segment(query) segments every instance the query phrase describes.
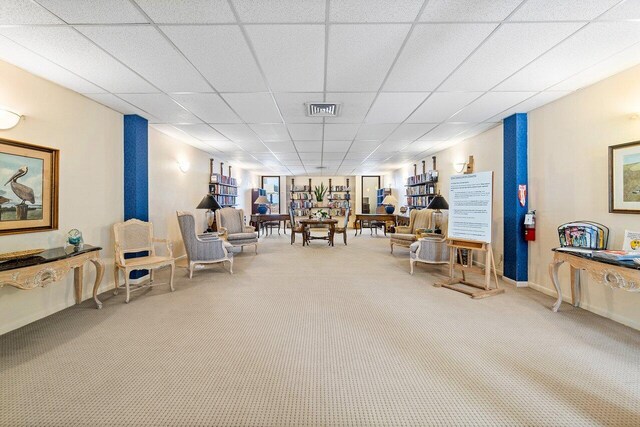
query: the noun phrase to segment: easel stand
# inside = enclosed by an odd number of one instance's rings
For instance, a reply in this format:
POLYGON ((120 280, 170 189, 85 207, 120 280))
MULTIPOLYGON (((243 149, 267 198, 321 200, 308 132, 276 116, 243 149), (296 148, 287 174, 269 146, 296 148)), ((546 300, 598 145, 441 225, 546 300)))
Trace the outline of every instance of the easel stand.
POLYGON ((435 283, 434 286, 448 288, 469 295, 474 299, 478 299, 500 294, 506 291, 499 288, 494 258, 491 245, 492 244, 478 241, 458 239, 450 239, 448 245, 450 249, 449 274, 450 279, 445 282, 435 283), (466 275, 467 272, 476 272, 481 274, 484 272, 485 280, 484 284, 475 283, 467 280, 466 275), (473 265, 473 256, 474 252, 485 252, 485 269, 473 265), (491 273, 492 269, 496 284, 495 288, 491 288, 491 273), (463 263, 462 250, 468 250, 466 262, 463 263), (455 270, 460 270, 462 274, 462 278, 455 278, 455 270), (456 261, 460 255, 460 262, 456 261))

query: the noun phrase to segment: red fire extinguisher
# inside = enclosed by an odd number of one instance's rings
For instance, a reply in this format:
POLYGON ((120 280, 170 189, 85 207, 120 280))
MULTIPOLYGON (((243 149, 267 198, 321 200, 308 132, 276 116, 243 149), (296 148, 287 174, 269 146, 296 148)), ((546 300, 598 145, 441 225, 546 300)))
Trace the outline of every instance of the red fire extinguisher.
POLYGON ((535 241, 535 210, 529 210, 525 216, 524 223, 524 237, 525 241, 535 241))

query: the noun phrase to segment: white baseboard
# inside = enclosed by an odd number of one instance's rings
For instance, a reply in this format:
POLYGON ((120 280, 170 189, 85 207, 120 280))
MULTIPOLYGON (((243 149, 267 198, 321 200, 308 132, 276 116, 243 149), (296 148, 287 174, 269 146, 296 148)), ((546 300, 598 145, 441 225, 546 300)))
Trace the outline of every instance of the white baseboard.
MULTIPOLYGON (((592 312, 603 317, 608 318, 622 324, 637 330, 640 330, 640 322, 618 314, 609 312, 599 307, 595 307, 587 303, 581 302, 579 308, 592 312)), ((548 288, 530 281, 529 283, 529 287, 546 295, 556 298, 557 296, 555 289, 548 288)), ((562 299, 564 303, 571 304, 571 297, 563 294, 562 299)), ((562 305, 560 309, 562 311, 562 305)))
POLYGON ((517 281, 503 276, 502 279, 506 282, 510 284, 520 288, 529 286, 529 282, 527 281, 517 281))

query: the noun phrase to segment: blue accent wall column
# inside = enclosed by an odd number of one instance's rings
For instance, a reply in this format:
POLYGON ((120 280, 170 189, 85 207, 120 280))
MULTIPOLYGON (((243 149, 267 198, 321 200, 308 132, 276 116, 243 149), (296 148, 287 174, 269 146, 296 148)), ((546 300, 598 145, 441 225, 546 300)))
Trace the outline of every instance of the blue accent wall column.
POLYGON ((149 217, 148 212, 148 121, 142 117, 135 115, 124 115, 124 221, 135 218, 144 221, 148 221, 149 217))
POLYGON ((524 239, 524 218, 528 208, 528 201, 521 207, 518 197, 518 191, 519 185, 528 185, 528 171, 527 148, 528 144, 527 123, 527 113, 517 113, 503 120, 503 130, 504 134, 503 145, 504 181, 503 185, 504 233, 504 262, 503 273, 505 277, 517 282, 528 282, 528 244, 524 239))

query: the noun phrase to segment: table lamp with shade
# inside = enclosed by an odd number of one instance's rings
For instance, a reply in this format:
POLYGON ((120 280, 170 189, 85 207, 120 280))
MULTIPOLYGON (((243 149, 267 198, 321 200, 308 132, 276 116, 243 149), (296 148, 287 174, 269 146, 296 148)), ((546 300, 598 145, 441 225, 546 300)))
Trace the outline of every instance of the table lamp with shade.
POLYGON ((449 206, 447 202, 443 196, 438 193, 431 201, 427 207, 427 209, 434 210, 432 217, 433 224, 433 229, 435 233, 441 233, 442 228, 442 224, 443 214, 440 210, 448 210, 449 206))
POLYGON ((214 212, 222 208, 213 195, 207 193, 203 198, 196 208, 197 209, 207 209, 206 216, 208 227, 206 232, 211 232, 213 231, 212 227, 215 219, 214 212))
POLYGON ((395 210, 395 205, 398 204, 398 200, 395 197, 391 195, 387 195, 383 200, 381 204, 385 206, 386 213, 389 214, 393 214, 395 210))
POLYGON ((267 213, 268 209, 268 206, 270 203, 267 197, 263 195, 260 196, 255 199, 254 204, 258 205, 257 209, 258 213, 263 215, 267 213))

